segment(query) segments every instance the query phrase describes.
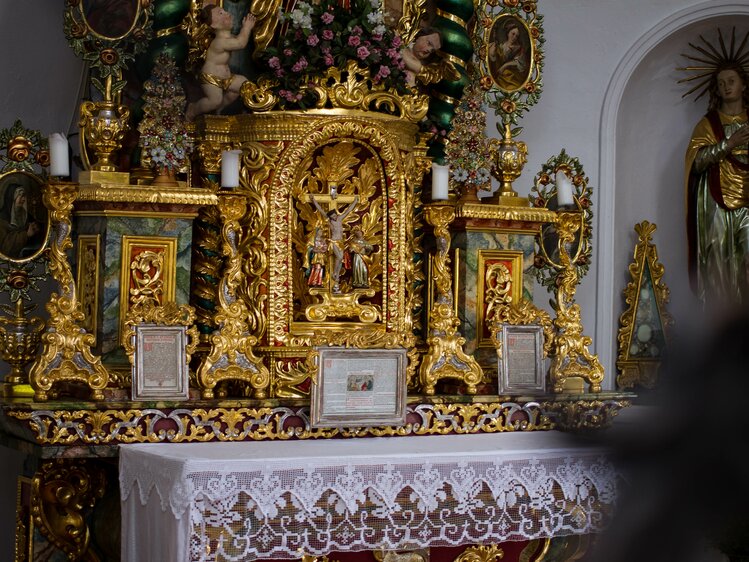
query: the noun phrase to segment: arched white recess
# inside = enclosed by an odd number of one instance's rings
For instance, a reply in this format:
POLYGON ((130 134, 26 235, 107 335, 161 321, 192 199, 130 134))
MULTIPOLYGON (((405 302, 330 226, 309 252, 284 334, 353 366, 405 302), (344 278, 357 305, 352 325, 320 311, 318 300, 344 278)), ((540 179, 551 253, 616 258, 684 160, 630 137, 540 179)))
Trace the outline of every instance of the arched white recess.
POLYGON ((623 96, 633 74, 651 51, 668 38, 683 29, 703 21, 729 15, 749 16, 749 3, 711 0, 681 10, 662 20, 633 44, 616 67, 605 93, 599 133, 600 143, 600 176, 599 185, 611 187, 599 190, 600 210, 598 217, 598 263, 596 285, 596 329, 597 353, 607 372, 605 387, 612 388, 615 375, 616 339, 618 317, 615 317, 615 304, 621 296, 615 290, 615 275, 621 275, 615 264, 615 229, 617 123, 623 96))

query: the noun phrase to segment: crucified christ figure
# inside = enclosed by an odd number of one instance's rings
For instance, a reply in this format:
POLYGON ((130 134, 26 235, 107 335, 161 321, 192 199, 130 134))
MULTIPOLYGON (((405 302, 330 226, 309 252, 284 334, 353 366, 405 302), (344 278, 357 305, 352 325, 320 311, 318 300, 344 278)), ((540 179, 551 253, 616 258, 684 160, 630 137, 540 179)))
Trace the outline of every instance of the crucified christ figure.
POLYGON ((339 281, 344 253, 344 243, 343 226, 345 218, 351 213, 358 203, 359 199, 357 194, 354 199, 344 210, 340 212, 335 208, 325 211, 315 199, 311 193, 310 198, 316 209, 327 222, 329 227, 330 234, 329 241, 329 250, 332 252, 334 260, 331 273, 331 277, 333 280, 333 292, 340 292, 339 281))

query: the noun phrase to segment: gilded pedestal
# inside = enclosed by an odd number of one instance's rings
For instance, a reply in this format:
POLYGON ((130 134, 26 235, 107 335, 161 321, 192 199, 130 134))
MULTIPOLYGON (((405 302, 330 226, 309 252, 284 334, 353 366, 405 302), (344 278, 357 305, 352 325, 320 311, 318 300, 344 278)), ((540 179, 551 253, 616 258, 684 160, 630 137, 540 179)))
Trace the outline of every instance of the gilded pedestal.
POLYGON ((181 305, 189 302, 193 221, 201 206, 215 204, 216 196, 209 189, 180 186, 174 188, 103 183, 83 184, 75 209, 77 240, 76 248, 79 292, 86 316, 85 324, 95 338, 95 350, 102 355, 104 363, 114 369, 127 369, 128 362, 120 346, 125 319, 132 306, 150 299, 156 306, 172 301, 181 305))
POLYGON ((459 329, 466 341, 464 348, 466 353, 473 356, 483 369, 488 393, 495 392, 494 384, 497 372, 497 357, 492 333, 488 321, 492 314, 491 305, 496 299, 498 291, 505 291, 510 303, 519 304, 522 300, 533 301, 535 238, 542 224, 554 220, 554 213, 548 210, 516 207, 504 207, 487 204, 467 204, 456 207, 456 219, 451 225, 452 236, 451 251, 454 262, 454 287, 456 298, 456 311, 460 322, 459 329))

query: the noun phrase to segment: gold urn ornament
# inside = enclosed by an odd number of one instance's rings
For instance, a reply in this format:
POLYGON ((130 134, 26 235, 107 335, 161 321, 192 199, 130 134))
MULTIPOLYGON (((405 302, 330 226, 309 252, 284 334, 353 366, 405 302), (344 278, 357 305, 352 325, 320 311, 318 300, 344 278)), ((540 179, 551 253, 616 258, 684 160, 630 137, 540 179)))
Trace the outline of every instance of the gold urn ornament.
POLYGON ((520 198, 511 185, 521 174, 527 159, 527 146, 523 141, 513 141, 510 124, 506 122, 504 136, 501 140, 491 139, 490 148, 494 162, 492 170, 496 179, 500 182, 500 186, 495 193, 491 201, 495 204, 511 206, 527 206, 528 202, 524 198, 520 198))

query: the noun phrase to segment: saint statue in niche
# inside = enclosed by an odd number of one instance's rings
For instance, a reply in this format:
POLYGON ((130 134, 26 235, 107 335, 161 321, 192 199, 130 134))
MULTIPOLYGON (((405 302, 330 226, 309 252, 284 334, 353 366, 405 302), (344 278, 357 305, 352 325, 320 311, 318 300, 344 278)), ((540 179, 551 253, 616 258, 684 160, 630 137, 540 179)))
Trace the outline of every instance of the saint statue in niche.
POLYGON ((686 154, 686 175, 688 231, 691 281, 699 300, 713 304, 733 305, 749 303, 749 165, 747 152, 749 140, 749 119, 746 111, 749 106, 748 80, 745 66, 737 62, 742 59, 742 52, 733 52, 734 40, 728 53, 723 45, 727 43, 720 37, 721 49, 700 49, 700 64, 702 73, 686 80, 704 78, 691 91, 704 87, 701 94, 709 93, 708 113, 696 124, 686 154), (712 72, 705 75, 706 59, 712 72))
POLYGON ((352 235, 348 245, 348 248, 351 255, 351 264, 352 288, 369 288, 369 267, 367 261, 367 257, 374 251, 374 246, 367 241, 360 226, 355 226, 352 230, 352 235))

